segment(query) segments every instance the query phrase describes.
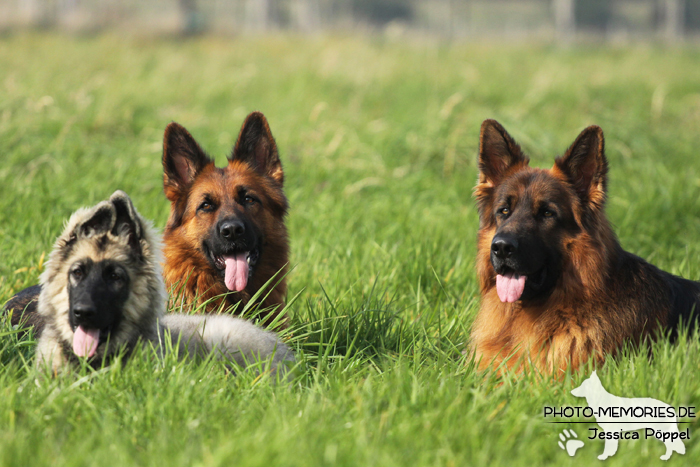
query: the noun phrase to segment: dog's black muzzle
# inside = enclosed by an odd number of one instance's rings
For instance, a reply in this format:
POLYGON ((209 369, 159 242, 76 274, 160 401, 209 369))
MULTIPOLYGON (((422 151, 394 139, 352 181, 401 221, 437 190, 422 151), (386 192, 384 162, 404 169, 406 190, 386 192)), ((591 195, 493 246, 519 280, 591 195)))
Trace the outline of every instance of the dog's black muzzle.
POLYGON ((537 239, 508 232, 499 232, 492 239, 490 259, 495 272, 500 275, 505 275, 511 273, 527 277, 524 291, 520 299, 524 300, 540 298, 547 295, 556 284, 560 272, 560 254, 537 239))
POLYGON ((212 228, 208 237, 203 243, 203 249, 211 264, 218 270, 223 271, 225 268, 224 257, 245 253, 249 266, 251 275, 256 264, 260 256, 260 248, 261 240, 260 235, 252 224, 238 217, 230 216, 220 220, 212 228))
POLYGON ((122 316, 122 311, 128 297, 129 289, 129 279, 124 268, 109 260, 97 262, 87 259, 74 264, 69 271, 69 323, 74 331, 79 325, 86 329, 97 329, 101 330, 100 340, 107 339, 108 333, 117 328, 122 316))

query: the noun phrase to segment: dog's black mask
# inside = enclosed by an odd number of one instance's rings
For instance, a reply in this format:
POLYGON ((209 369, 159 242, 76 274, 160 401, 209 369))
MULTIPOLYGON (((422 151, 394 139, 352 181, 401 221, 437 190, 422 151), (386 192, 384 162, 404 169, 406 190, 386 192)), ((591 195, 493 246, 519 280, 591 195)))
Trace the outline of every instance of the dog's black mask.
POLYGON ((543 299, 547 297, 556 284, 561 273, 562 254, 551 245, 547 245, 541 238, 531 232, 497 232, 492 241, 491 248, 491 263, 496 273, 500 275, 514 274, 528 277, 520 300, 530 300, 543 299))
POLYGON ((70 306, 69 321, 74 332, 80 325, 85 329, 95 329, 100 330, 100 341, 106 341, 111 331, 117 328, 122 318, 122 311, 129 294, 130 279, 126 269, 114 261, 108 260, 95 262, 88 258, 76 262, 69 268, 69 300, 70 306))
POLYGON ((211 227, 207 236, 203 243, 203 249, 211 265, 223 276, 226 268, 224 261, 224 257, 245 254, 249 268, 249 277, 253 274, 255 266, 260 256, 261 235, 252 223, 242 216, 228 216, 221 219, 211 227))

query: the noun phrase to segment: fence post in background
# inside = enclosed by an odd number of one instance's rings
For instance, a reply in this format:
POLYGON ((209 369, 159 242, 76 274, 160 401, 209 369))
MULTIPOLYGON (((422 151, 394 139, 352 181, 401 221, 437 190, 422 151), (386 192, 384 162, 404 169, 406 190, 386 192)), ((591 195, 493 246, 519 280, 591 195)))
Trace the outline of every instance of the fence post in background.
POLYGON ((204 29, 203 21, 197 7, 197 0, 179 0, 179 4, 183 19, 182 34, 187 35, 191 35, 199 33, 204 29))
POLYGON ((320 25, 320 9, 319 0, 293 0, 291 5, 293 12, 296 27, 300 30, 306 32, 314 31, 318 29, 320 25))
POLYGON ((683 22, 684 18, 685 0, 664 0, 664 20, 665 24, 664 31, 666 40, 670 42, 675 42, 681 40, 683 37, 684 31, 683 22))
POLYGON ((265 31, 268 29, 269 13, 269 0, 245 0, 245 27, 252 30, 265 31))
POLYGON ((40 12, 40 7, 37 0, 19 0, 19 16, 20 20, 24 25, 28 25, 32 26, 37 24, 39 22, 40 12))
POLYGON ((572 40, 575 30, 575 19, 574 0, 553 0, 555 27, 557 40, 564 43, 569 42, 572 40))

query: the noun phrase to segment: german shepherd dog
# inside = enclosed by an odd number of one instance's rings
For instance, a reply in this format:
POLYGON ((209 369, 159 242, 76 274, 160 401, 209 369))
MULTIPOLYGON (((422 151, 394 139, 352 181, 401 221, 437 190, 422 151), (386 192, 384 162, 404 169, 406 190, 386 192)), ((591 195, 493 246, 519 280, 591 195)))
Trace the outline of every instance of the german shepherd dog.
POLYGON ((294 360, 291 351, 273 333, 265 331, 246 321, 224 315, 164 315, 167 297, 160 267, 160 250, 156 235, 148 224, 137 212, 125 192, 117 191, 109 199, 92 208, 81 209, 70 218, 64 231, 57 240, 41 279, 41 291, 38 302, 38 313, 44 318, 45 328, 38 342, 36 365, 41 368, 48 366, 55 372, 78 364, 82 358, 94 367, 109 363, 116 355, 123 354, 128 358, 139 343, 151 343, 161 355, 168 341, 182 355, 205 355, 217 351, 219 356, 244 365, 255 358, 270 359, 275 368, 285 360, 294 360))
MULTIPOLYGON (((254 112, 247 117, 225 168, 217 168, 212 160, 182 126, 173 122, 165 130, 163 155, 164 191, 171 204, 171 212, 164 234, 164 275, 167 286, 184 306, 192 307, 203 302, 209 312, 238 305, 235 312, 240 313, 254 295, 261 291, 258 307, 264 312, 260 316, 266 324, 273 322, 282 311, 286 290, 286 275, 289 251, 286 227, 284 221, 288 206, 283 190, 284 175, 275 142, 263 113, 254 112), (269 282, 274 286, 268 290, 260 290, 269 282)), ((38 285, 20 291, 4 307, 11 312, 12 325, 33 326, 36 336, 42 333, 43 320, 36 312, 36 301, 42 288, 38 285)), ((280 316, 277 320, 281 327, 286 327, 286 319, 280 316)))
POLYGON ((225 168, 218 168, 185 128, 173 122, 165 129, 163 159, 165 193, 171 204, 171 212, 164 234, 164 274, 166 285, 187 304, 204 301, 209 303, 209 309, 236 306, 237 313, 272 279, 272 288, 263 292, 258 308, 267 311, 262 317, 266 324, 273 322, 281 312, 286 292, 286 275, 289 251, 287 233, 284 220, 289 205, 283 191, 284 176, 276 145, 263 113, 255 112, 247 116, 225 168))
POLYGON ((586 128, 549 171, 528 167, 529 159, 499 123, 492 119, 482 123, 478 161, 480 172, 475 192, 480 218, 478 238, 477 269, 482 300, 472 331, 470 347, 481 368, 503 365, 522 371, 524 361, 545 373, 556 373, 575 368, 592 358, 601 363, 607 354, 615 355, 626 341, 636 345, 646 339, 657 339, 667 334, 674 339, 679 324, 696 326, 700 294, 700 284, 667 273, 622 249, 605 214, 608 163, 605 156, 603 131, 595 125, 586 128))

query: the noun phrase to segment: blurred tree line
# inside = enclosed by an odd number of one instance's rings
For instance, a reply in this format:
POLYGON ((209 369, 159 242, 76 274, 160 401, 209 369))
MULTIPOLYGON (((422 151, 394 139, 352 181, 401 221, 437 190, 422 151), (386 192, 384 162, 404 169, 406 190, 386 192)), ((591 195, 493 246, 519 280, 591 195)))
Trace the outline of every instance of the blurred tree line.
POLYGON ((0 28, 25 27, 56 27, 81 30, 98 30, 104 27, 131 27, 141 29, 146 26, 152 31, 177 31, 187 34, 210 32, 232 32, 256 30, 287 29, 309 32, 320 30, 341 29, 347 30, 381 28, 391 25, 454 37, 463 37, 488 34, 508 35, 539 34, 570 38, 575 34, 605 35, 622 32, 634 35, 660 35, 675 39, 700 31, 700 0, 0 0, 0 28))

